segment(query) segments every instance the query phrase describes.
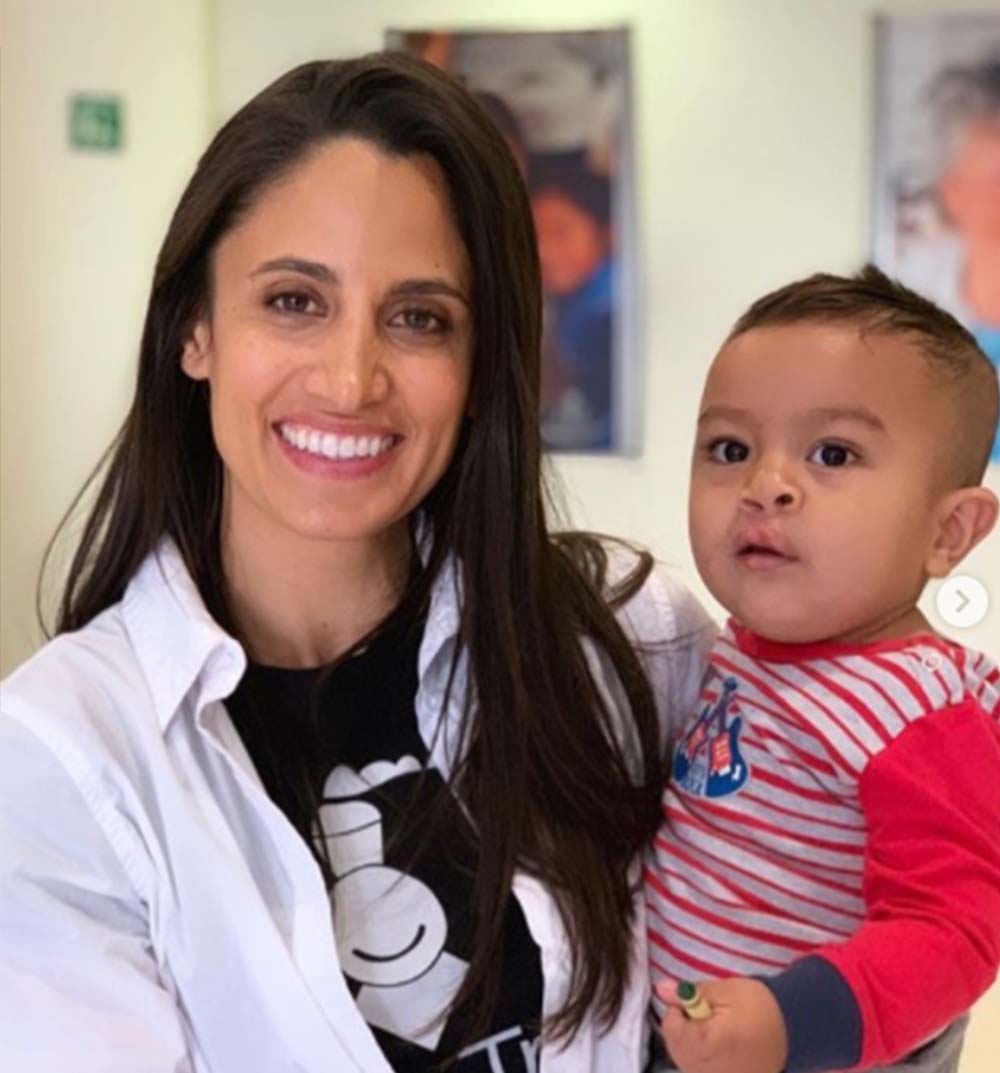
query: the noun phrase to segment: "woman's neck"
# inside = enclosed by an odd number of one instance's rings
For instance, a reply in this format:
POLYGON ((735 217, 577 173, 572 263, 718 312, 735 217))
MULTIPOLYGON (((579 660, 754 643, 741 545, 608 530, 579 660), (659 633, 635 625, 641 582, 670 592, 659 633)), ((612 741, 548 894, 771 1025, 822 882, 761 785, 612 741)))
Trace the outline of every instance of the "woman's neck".
POLYGON ((236 540, 230 526, 224 526, 222 555, 230 605, 252 660, 263 665, 294 668, 323 666, 340 656, 394 610, 407 584, 412 552, 407 521, 373 537, 351 541, 298 538, 286 531, 265 533, 242 528, 236 540))

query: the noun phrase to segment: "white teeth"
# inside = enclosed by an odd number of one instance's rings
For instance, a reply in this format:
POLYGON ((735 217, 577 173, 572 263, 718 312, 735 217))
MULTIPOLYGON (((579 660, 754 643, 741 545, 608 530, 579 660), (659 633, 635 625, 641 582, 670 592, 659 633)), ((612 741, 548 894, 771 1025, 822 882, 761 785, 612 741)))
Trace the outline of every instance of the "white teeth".
POLYGON ((278 430, 282 438, 299 450, 333 459, 350 460, 356 458, 375 457, 393 446, 394 439, 391 435, 382 437, 341 435, 287 425, 281 425, 278 430))

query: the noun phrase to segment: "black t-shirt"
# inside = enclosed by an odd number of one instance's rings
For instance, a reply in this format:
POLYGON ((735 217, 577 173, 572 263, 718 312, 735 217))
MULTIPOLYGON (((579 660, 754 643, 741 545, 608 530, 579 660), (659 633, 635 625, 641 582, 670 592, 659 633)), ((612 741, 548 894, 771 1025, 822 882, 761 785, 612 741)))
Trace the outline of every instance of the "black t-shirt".
MULTIPOLYGON (((428 755, 416 721, 417 660, 423 621, 400 624, 379 634, 365 649, 330 672, 250 666, 227 707, 270 796, 308 842, 320 831, 310 797, 319 801, 324 843, 318 850, 330 888, 338 953, 350 990, 392 1068, 400 1073, 424 1073, 453 1055, 464 1034, 455 1017, 440 1018, 464 978, 471 952, 472 886, 481 850, 467 817, 435 768, 427 766, 428 755), (295 788, 307 779, 311 796, 295 788)), ((463 1049, 452 1069, 459 1073, 534 1073, 542 1005, 542 980, 539 949, 531 937, 518 901, 511 897, 506 911, 503 961, 498 1003, 489 1032, 463 1049)))

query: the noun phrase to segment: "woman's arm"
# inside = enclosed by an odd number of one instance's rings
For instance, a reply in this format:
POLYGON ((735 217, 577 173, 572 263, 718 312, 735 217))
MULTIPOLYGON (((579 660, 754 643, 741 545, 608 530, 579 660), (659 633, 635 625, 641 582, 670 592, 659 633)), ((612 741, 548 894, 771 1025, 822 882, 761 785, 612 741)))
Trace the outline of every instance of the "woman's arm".
POLYGON ((18 719, 0 715, 0 1069, 29 1069, 36 1073, 162 1073, 190 1073, 198 1067, 190 1056, 177 1004, 160 976, 151 943, 147 903, 136 888, 139 863, 130 847, 139 841, 106 794, 102 803, 76 785, 61 762, 18 719))

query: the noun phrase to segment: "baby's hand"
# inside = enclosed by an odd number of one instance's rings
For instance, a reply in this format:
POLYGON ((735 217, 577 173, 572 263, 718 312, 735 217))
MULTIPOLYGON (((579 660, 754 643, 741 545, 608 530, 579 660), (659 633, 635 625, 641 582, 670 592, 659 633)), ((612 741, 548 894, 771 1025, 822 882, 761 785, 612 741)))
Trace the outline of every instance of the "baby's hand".
POLYGON ((681 1073, 779 1073, 786 1065, 788 1044, 783 1016, 775 998, 764 984, 749 978, 734 977, 716 981, 699 983, 700 992, 712 1008, 712 1015, 704 1020, 688 1020, 676 995, 676 981, 667 981, 656 986, 658 995, 669 1007, 661 1027, 670 1056, 681 1073))

